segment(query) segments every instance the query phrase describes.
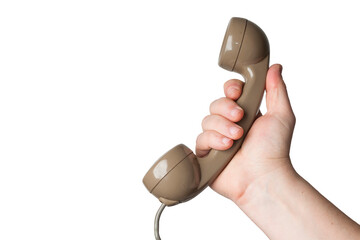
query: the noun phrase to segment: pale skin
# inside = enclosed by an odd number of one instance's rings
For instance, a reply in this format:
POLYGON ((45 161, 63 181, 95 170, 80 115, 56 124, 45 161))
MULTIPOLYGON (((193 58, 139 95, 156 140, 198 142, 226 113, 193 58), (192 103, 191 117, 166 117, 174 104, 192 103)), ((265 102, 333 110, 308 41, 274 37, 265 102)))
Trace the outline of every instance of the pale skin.
MULTIPOLYGON (((292 136, 295 124, 295 116, 292 110, 285 84, 281 75, 282 65, 276 64, 269 68, 266 81, 266 103, 267 111, 265 115, 260 114, 247 135, 242 147, 212 185, 213 190, 233 201, 271 240, 310 240, 314 239, 335 240, 343 239, 350 240, 360 239, 360 226, 342 212, 315 189, 296 172, 292 166, 289 153, 292 136)), ((196 143, 196 152, 198 156, 204 156, 212 149, 224 150, 230 148, 234 140, 241 138, 243 134, 242 128, 235 124, 246 114, 235 102, 240 96, 244 83, 239 80, 229 80, 224 85, 225 97, 214 101, 210 106, 210 115, 205 117, 202 123, 203 132, 198 136, 196 143)))

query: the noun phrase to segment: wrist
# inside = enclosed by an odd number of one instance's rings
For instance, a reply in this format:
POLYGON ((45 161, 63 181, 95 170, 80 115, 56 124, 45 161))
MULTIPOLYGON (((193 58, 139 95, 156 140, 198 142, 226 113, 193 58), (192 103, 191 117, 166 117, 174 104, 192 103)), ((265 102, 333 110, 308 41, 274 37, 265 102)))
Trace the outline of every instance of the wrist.
POLYGON ((291 239, 295 240, 310 239, 359 239, 360 233, 360 228, 358 224, 349 218, 324 197, 304 179, 298 175, 289 162, 289 164, 276 169, 264 175, 249 185, 244 194, 236 202, 240 209, 266 234, 269 239, 291 239))
POLYGON ((240 208, 244 210, 245 206, 252 206, 256 207, 256 203, 258 203, 262 199, 264 200, 279 191, 283 188, 291 187, 294 183, 300 179, 300 176, 296 172, 291 163, 290 159, 280 166, 278 166, 272 170, 258 177, 247 186, 244 192, 241 196, 236 199, 233 199, 234 203, 240 208))

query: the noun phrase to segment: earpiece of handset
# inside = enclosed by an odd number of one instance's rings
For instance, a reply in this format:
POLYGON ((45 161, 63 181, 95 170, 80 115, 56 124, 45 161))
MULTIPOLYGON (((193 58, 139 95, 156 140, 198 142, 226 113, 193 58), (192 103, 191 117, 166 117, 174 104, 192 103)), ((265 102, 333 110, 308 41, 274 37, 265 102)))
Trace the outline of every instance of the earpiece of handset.
POLYGON ((233 146, 229 149, 224 151, 211 150, 207 156, 198 159, 191 150, 182 144, 176 146, 157 160, 144 177, 143 182, 147 189, 163 203, 168 206, 170 206, 190 200, 211 184, 226 166, 241 146, 244 139, 252 124, 255 120, 258 112, 265 88, 265 81, 269 63, 269 44, 265 33, 255 24, 245 19, 239 18, 232 18, 229 23, 224 39, 220 53, 219 60, 219 65, 226 70, 233 71, 243 75, 245 83, 241 97, 237 101, 238 105, 244 109, 244 117, 238 124, 243 128, 244 134, 242 138, 234 142, 233 146))

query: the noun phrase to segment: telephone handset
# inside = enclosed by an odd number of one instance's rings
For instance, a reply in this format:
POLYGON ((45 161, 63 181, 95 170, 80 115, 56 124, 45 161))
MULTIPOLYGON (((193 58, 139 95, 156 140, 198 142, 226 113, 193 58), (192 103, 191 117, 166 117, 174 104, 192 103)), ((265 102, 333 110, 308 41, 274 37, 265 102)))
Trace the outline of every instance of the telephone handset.
POLYGON ((265 81, 267 72, 269 65, 269 45, 268 40, 264 32, 255 24, 248 20, 241 18, 232 18, 229 23, 224 38, 219 57, 219 66, 227 70, 236 72, 242 75, 245 80, 245 84, 241 96, 236 102, 244 111, 244 116, 237 124, 243 128, 244 132, 243 137, 235 141, 230 149, 222 151, 212 149, 205 157, 196 157, 194 153, 188 148, 182 144, 176 146, 170 150, 157 160, 144 177, 143 182, 147 189, 160 200, 163 204, 156 217, 155 224, 155 234, 157 239, 159 239, 157 226, 160 215, 165 206, 172 206, 190 200, 211 184, 226 166, 240 148, 246 135, 254 121, 258 112, 265 88, 265 81))

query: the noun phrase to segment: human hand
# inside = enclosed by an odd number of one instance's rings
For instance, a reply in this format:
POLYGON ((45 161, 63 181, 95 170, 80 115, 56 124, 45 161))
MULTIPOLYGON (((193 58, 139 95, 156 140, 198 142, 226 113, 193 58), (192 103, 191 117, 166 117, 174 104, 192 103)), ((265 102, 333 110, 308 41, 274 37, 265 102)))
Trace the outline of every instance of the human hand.
MULTIPOLYGON (((215 191, 224 196, 239 204, 244 200, 246 190, 261 179, 270 175, 282 174, 285 172, 295 172, 292 167, 290 160, 289 153, 292 135, 295 124, 295 117, 290 104, 285 84, 282 78, 281 73, 282 69, 281 65, 277 64, 269 68, 266 79, 266 104, 267 110, 266 114, 257 118, 249 131, 241 148, 211 186, 215 191)), ((224 85, 225 97, 214 101, 210 106, 210 115, 205 117, 202 123, 203 132, 198 137, 196 143, 196 154, 201 157, 206 155, 210 149, 225 150, 231 147, 234 140, 241 138, 243 134, 242 129, 234 123, 240 121, 245 113, 235 102, 240 96, 244 83, 239 80, 229 80, 224 85)))

